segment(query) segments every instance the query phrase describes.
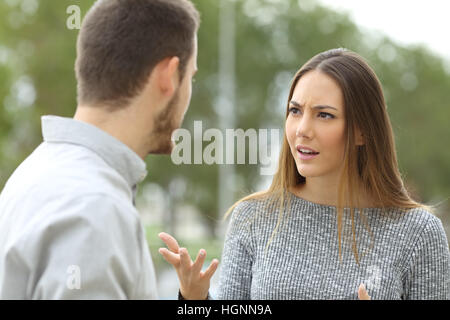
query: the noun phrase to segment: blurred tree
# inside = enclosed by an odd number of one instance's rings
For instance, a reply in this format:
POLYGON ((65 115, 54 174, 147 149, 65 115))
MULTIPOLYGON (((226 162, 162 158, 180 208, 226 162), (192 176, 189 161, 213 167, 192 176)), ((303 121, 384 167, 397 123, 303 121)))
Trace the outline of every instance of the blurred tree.
MULTIPOLYGON (((299 67, 315 54, 336 47, 345 47, 357 52, 366 58, 379 77, 383 85, 396 138, 400 167, 408 186, 418 199, 425 202, 441 200, 450 195, 450 149, 442 146, 449 137, 448 122, 450 115, 450 74, 445 71, 442 58, 419 46, 404 47, 379 34, 360 31, 347 15, 334 12, 318 5, 313 0, 234 0, 236 4, 236 111, 237 128, 283 128, 286 101, 291 79, 299 67)), ((40 115, 49 114, 72 117, 76 106, 76 84, 73 70, 76 53, 77 30, 69 30, 66 26, 68 5, 80 5, 83 16, 93 1, 69 1, 6 0, 0 3, 0 100, 2 104, 0 111, 0 185, 4 184, 17 165, 41 142, 40 115)), ((214 234, 214 226, 223 213, 217 210, 218 165, 174 165, 169 156, 150 156, 148 162, 149 175, 144 183, 157 182, 176 203, 192 203, 202 211, 214 234), (174 195, 172 190, 181 190, 181 194, 174 195), (184 187, 176 188, 173 181, 184 187)), ((215 107, 218 94, 218 37, 219 1, 193 0, 202 15, 202 24, 199 33, 199 72, 196 78, 191 106, 186 116, 184 127, 192 131, 194 120, 203 120, 203 130, 218 127, 218 117, 215 107)), ((262 178, 256 165, 237 165, 238 182, 232 192, 235 199, 257 190, 262 178)), ((444 210, 448 211, 448 201, 444 210)))

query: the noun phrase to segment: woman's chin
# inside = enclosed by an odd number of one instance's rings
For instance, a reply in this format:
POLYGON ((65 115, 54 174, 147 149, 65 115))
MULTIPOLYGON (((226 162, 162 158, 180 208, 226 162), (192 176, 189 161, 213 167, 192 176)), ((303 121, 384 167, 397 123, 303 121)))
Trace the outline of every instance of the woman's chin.
POLYGON ((311 177, 315 177, 320 175, 320 173, 316 172, 318 171, 311 168, 308 168, 308 165, 303 165, 297 166, 297 170, 300 175, 306 178, 311 177))

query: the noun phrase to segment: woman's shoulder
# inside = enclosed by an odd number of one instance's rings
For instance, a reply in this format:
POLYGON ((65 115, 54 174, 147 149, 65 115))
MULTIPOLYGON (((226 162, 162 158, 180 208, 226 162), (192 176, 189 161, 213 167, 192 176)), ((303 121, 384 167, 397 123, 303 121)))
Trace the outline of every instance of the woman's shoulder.
POLYGON ((409 208, 405 209, 401 208, 393 209, 391 212, 392 214, 399 215, 404 219, 406 223, 417 226, 426 226, 427 224, 440 221, 440 219, 433 213, 427 209, 422 207, 418 207, 414 208, 409 208))
POLYGON ((232 211, 231 215, 235 218, 241 217, 243 216, 248 217, 252 216, 256 208, 261 201, 260 199, 254 198, 246 199, 244 198, 243 200, 239 200, 232 211))
POLYGON ((445 231, 441 219, 434 213, 425 208, 421 207, 415 207, 417 208, 402 209, 392 212, 396 215, 401 219, 403 223, 410 232, 415 238, 432 237, 445 237, 445 231))
POLYGON ((236 203, 231 213, 232 219, 239 220, 251 218, 255 216, 256 214, 266 212, 269 210, 270 205, 276 202, 276 200, 273 196, 267 195, 263 193, 255 193, 243 198, 236 203))
POLYGON ((425 208, 418 207, 407 210, 404 217, 407 225, 405 229, 406 233, 401 232, 398 234, 402 235, 406 244, 406 270, 409 270, 413 264, 424 263, 424 258, 426 255, 428 262, 433 261, 440 261, 447 264, 450 260, 448 245, 448 241, 446 233, 440 218, 425 208))

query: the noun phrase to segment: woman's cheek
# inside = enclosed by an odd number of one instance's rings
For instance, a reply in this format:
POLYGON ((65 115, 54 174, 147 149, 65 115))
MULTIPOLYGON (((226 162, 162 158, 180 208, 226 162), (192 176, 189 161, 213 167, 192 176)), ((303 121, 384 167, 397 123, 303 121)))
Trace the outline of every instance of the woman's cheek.
POLYGON ((323 146, 324 151, 334 159, 339 162, 343 159, 344 155, 345 142, 342 130, 338 129, 330 131, 326 135, 327 138, 321 140, 325 142, 323 146))
POLYGON ((288 118, 286 121, 286 123, 285 130, 288 143, 292 150, 293 145, 295 142, 295 128, 294 128, 292 119, 288 117, 288 118))

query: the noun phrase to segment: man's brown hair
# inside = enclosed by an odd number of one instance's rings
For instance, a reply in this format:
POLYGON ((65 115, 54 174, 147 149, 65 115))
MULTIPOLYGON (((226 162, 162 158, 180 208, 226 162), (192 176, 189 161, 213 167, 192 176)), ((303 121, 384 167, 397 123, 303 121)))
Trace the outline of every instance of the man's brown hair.
POLYGON ((195 36, 199 25, 199 14, 192 3, 188 0, 97 0, 84 19, 77 43, 77 59, 75 65, 76 76, 78 83, 78 104, 105 104, 112 107, 123 107, 142 90, 149 76, 156 65, 165 58, 177 56, 180 60, 179 70, 181 82, 185 73, 187 63, 193 53, 195 36))

